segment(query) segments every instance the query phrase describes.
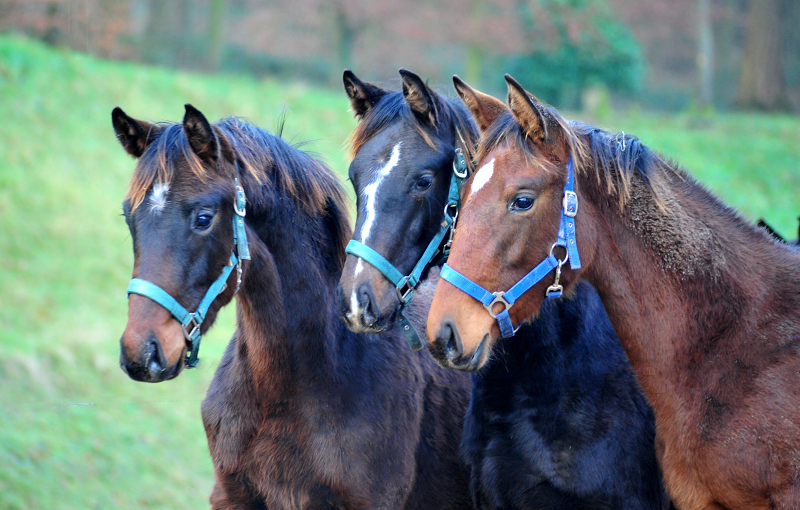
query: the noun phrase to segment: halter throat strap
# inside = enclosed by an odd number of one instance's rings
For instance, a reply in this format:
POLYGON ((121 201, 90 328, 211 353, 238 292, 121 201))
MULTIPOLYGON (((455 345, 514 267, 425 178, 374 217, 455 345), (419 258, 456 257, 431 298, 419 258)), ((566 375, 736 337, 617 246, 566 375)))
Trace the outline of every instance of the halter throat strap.
POLYGON ((372 248, 352 238, 347 245, 345 251, 362 259, 372 265, 394 285, 401 304, 401 309, 397 318, 397 322, 412 350, 417 351, 421 349, 423 345, 419 334, 411 323, 403 314, 403 309, 410 304, 413 298, 413 292, 419 284, 422 273, 427 265, 433 261, 441 251, 441 255, 436 262, 443 263, 447 258, 452 240, 452 227, 457 217, 460 204, 460 193, 461 185, 468 174, 466 164, 461 148, 456 148, 453 166, 453 172, 448 193, 448 199, 444 209, 444 216, 439 229, 409 274, 404 275, 384 257, 372 248), (450 237, 443 248, 443 240, 449 233, 450 237))
POLYGON ((514 335, 516 331, 512 324, 508 310, 519 297, 544 278, 554 269, 556 270, 554 283, 546 290, 546 298, 556 298, 562 295, 563 288, 560 284, 561 267, 568 261, 571 269, 581 268, 575 233, 575 220, 578 210, 578 200, 574 188, 574 170, 572 156, 567 163, 567 179, 562 203, 561 218, 557 240, 551 248, 548 256, 507 291, 490 292, 474 282, 445 263, 439 276, 483 304, 491 316, 497 320, 503 338, 508 338, 514 335), (557 245, 565 249, 565 258, 560 260, 556 258, 553 252, 557 245), (503 308, 497 312, 493 311, 499 306, 503 308))
MULTIPOLYGON (((212 303, 227 287, 227 281, 233 269, 237 269, 238 275, 235 293, 239 291, 242 278, 241 260, 251 260, 250 251, 245 229, 244 219, 246 215, 246 197, 242 187, 236 177, 236 199, 234 205, 233 227, 234 247, 228 263, 223 269, 218 278, 212 283, 194 312, 189 312, 175 299, 167 292, 154 283, 134 277, 127 288, 127 295, 136 294, 144 296, 164 307, 181 325, 184 336, 191 345, 186 357, 185 362, 187 368, 194 368, 199 361, 198 354, 201 337, 201 326, 212 303)), ((236 162, 237 175, 239 173, 238 162, 236 162)))

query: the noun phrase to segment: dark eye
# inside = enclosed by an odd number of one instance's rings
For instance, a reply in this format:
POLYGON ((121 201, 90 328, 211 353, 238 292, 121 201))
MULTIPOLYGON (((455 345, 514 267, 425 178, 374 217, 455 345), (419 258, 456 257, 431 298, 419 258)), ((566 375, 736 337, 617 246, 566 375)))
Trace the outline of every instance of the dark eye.
POLYGON ((510 208, 515 211, 525 211, 530 209, 534 203, 534 199, 530 196, 522 195, 515 198, 510 208))
POLYGON ((426 189, 431 186, 433 180, 432 176, 428 175, 421 175, 418 179, 415 185, 416 189, 422 190, 426 189))
POLYGON ((204 213, 200 213, 197 217, 195 224, 196 228, 203 230, 209 227, 213 218, 212 214, 204 213))

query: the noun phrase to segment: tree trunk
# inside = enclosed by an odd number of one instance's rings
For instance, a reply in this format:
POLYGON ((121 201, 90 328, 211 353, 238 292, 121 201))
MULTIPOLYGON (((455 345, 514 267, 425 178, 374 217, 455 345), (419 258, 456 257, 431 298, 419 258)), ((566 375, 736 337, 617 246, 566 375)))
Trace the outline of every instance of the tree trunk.
POLYGON ((161 0, 147 0, 148 16, 148 20, 140 50, 140 59, 146 62, 163 64, 168 63, 163 61, 165 55, 167 51, 166 47, 168 42, 166 36, 170 27, 170 19, 168 15, 168 2, 161 0))
POLYGON ((333 6, 333 16, 334 28, 336 32, 336 37, 337 53, 340 70, 351 68, 353 64, 352 59, 353 48, 357 32, 357 28, 351 25, 348 20, 344 5, 340 2, 335 2, 333 6))
POLYGON ((713 104, 714 49, 713 34, 713 30, 711 18, 711 0, 699 0, 698 5, 698 46, 697 63, 699 78, 699 93, 698 102, 699 106, 709 106, 713 104))
POLYGON ((749 10, 738 94, 738 103, 740 107, 773 110, 786 109, 787 103, 783 71, 784 55, 784 42, 781 17, 783 4, 783 0, 751 0, 749 10))
POLYGON ((207 40, 208 40, 208 49, 206 57, 206 66, 209 71, 214 71, 218 70, 222 59, 223 41, 224 2, 224 0, 211 0, 210 3, 207 40))

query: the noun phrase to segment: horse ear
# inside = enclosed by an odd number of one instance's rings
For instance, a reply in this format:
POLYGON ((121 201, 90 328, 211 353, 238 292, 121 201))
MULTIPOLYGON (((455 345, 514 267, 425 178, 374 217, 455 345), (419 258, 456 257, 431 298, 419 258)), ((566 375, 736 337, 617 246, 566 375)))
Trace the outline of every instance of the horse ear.
POLYGON ((143 154, 149 142, 153 140, 161 127, 142 121, 134 119, 128 116, 121 108, 117 107, 112 110, 112 122, 117 138, 127 153, 139 159, 143 154))
POLYGON ((454 75, 453 80, 456 91, 475 119, 480 131, 485 131, 499 116, 508 111, 508 107, 501 101, 489 95, 473 89, 456 75, 454 75))
POLYGON ((193 150, 202 160, 208 163, 213 163, 219 159, 219 142, 215 133, 210 124, 204 115, 190 104, 186 104, 183 122, 184 131, 193 150))
POLYGON ((435 124, 437 116, 436 107, 434 99, 434 92, 425 84, 419 76, 412 72, 405 69, 400 69, 399 72, 402 78, 403 95, 412 111, 420 121, 431 126, 435 124))
POLYGON ((544 107, 538 99, 524 90, 516 80, 506 73, 505 77, 508 87, 508 104, 512 112, 523 128, 526 134, 536 142, 542 142, 548 138, 547 126, 545 117, 542 111, 544 107))
POLYGON ((369 83, 361 81, 350 69, 345 69, 343 76, 344 88, 351 102, 351 105, 356 116, 362 118, 378 101, 382 97, 387 93, 387 91, 369 83))

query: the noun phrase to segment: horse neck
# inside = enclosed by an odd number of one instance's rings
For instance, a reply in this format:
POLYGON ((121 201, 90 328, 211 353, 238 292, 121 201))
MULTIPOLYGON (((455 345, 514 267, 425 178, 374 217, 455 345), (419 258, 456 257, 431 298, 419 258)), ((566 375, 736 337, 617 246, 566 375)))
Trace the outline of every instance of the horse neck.
MULTIPOLYGON (((662 211, 640 177, 633 176, 630 197, 623 210, 596 179, 582 174, 579 184, 586 205, 581 212, 593 218, 597 251, 583 275, 597 290, 619 337, 651 400, 658 400, 661 393, 680 392, 699 381, 705 386, 715 384, 709 378, 719 376, 720 371, 709 370, 711 363, 733 364, 739 355, 748 358, 754 348, 752 338, 764 338, 762 314, 769 313, 770 300, 777 291, 796 311, 800 302, 800 293, 790 291, 800 286, 800 258, 774 243, 763 233, 750 226, 699 185, 676 174, 665 176, 662 197, 668 212, 662 211)), ((800 313, 794 311, 790 323, 800 324, 800 313)))
MULTIPOLYGON (((344 332, 333 306, 335 285, 339 277, 323 264, 313 245, 323 241, 304 235, 303 230, 309 228, 307 218, 297 218, 299 213, 290 211, 266 215, 257 210, 248 212, 248 237, 250 241, 252 258, 245 271, 239 297, 239 310, 237 322, 241 361, 246 360, 257 381, 264 381, 273 385, 294 385, 328 373, 324 367, 336 364, 337 338, 344 332)), ((336 257, 334 249, 328 258, 336 257)))

